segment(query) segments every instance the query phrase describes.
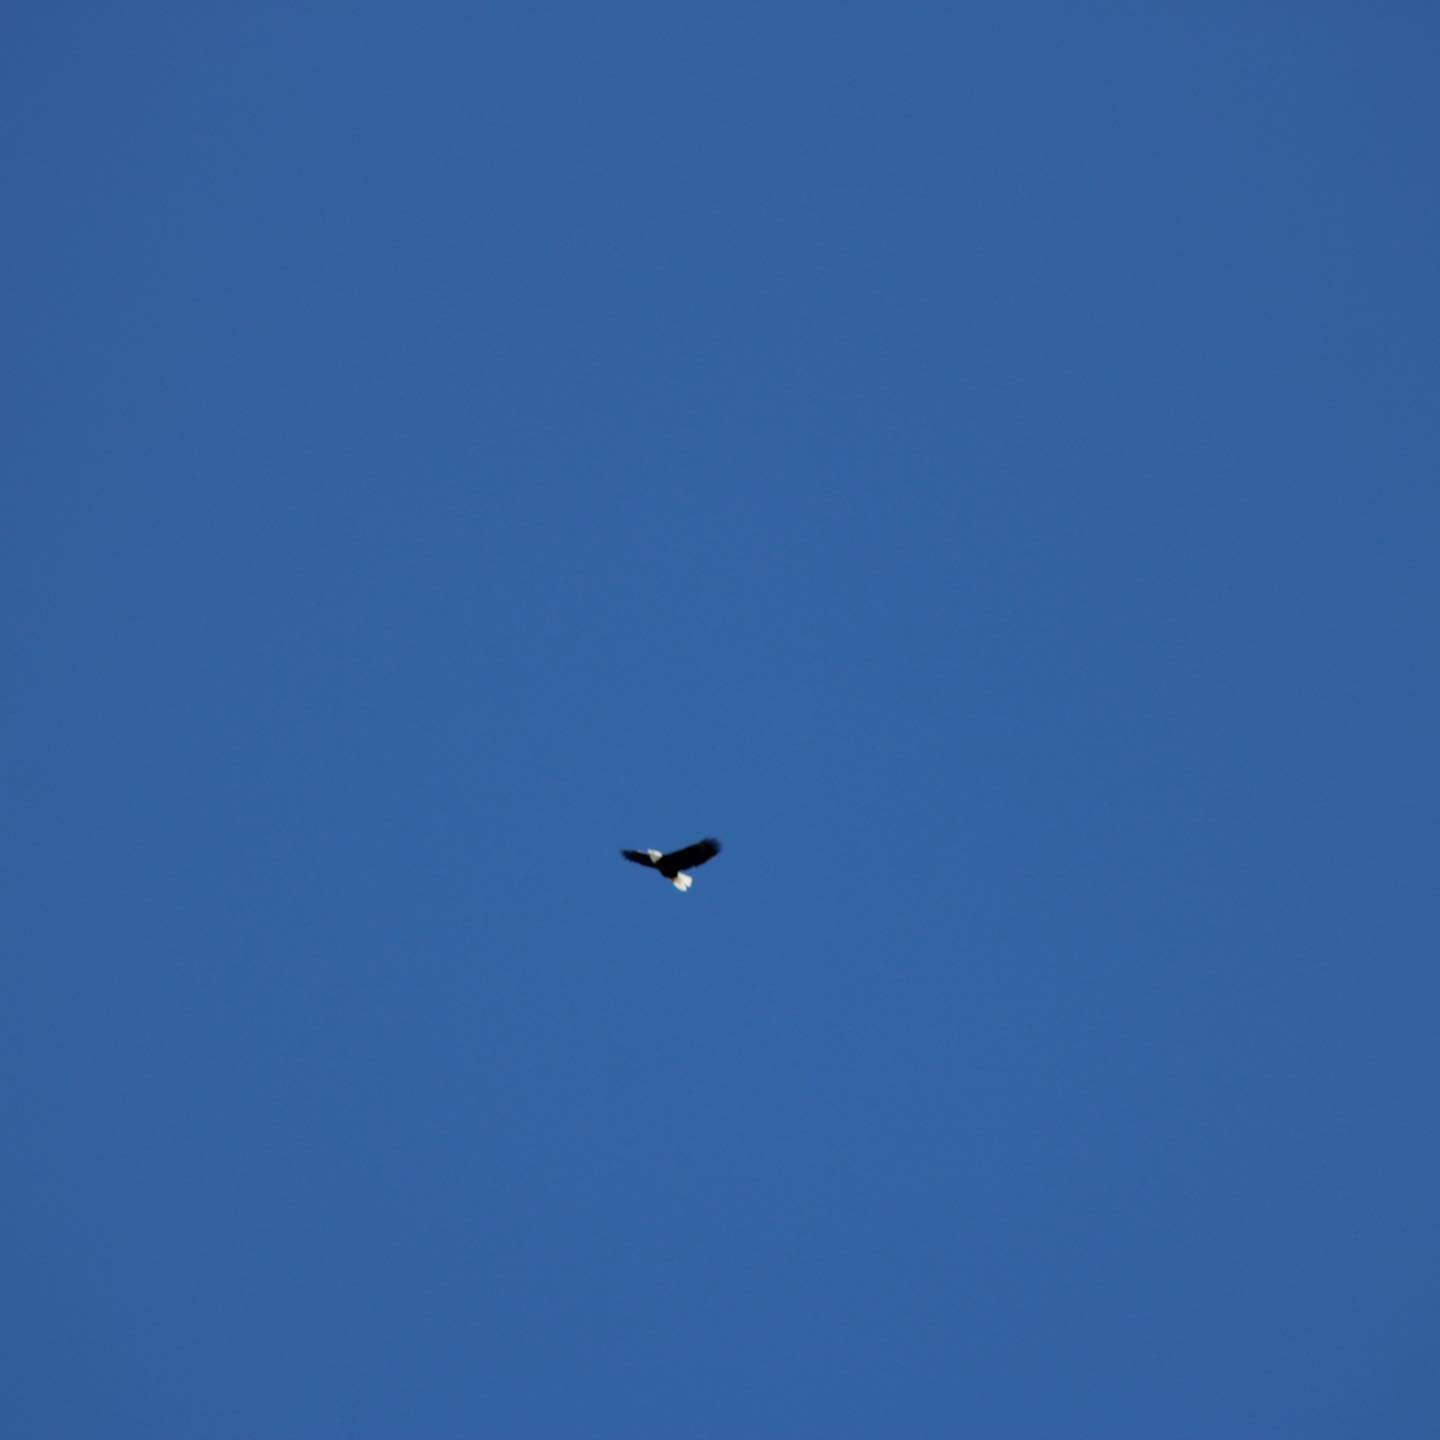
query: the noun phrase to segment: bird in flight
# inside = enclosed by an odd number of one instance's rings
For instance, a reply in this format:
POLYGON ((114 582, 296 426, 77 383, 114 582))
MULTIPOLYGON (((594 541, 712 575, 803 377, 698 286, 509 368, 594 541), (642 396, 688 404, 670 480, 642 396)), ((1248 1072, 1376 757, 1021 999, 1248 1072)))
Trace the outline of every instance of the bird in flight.
POLYGON ((688 891, 693 883, 693 877, 687 872, 703 864, 720 852, 721 844, 717 839, 708 838, 667 854, 654 849, 642 850, 621 850, 622 857, 635 863, 656 869, 681 893, 688 891))

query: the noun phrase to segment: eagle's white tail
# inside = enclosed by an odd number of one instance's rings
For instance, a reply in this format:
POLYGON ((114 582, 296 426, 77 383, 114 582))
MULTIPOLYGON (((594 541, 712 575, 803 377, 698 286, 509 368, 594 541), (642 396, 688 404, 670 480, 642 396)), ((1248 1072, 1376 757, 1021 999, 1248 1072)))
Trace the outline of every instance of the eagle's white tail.
POLYGON ((671 882, 675 888, 683 893, 689 890, 693 883, 693 877, 687 873, 681 873, 673 878, 671 882))

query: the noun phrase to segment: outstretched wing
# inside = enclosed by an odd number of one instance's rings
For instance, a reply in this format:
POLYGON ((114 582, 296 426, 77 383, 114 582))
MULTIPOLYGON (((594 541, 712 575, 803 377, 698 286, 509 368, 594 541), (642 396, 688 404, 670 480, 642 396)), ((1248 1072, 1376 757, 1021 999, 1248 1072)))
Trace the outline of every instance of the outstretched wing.
POLYGON ((638 864, 653 868, 657 864, 648 853, 642 851, 622 849, 621 853, 624 858, 638 864))
POLYGON ((659 863, 659 867, 665 874, 675 874, 693 869, 703 864, 720 852, 721 844, 717 839, 708 838, 684 848, 664 855, 659 863))

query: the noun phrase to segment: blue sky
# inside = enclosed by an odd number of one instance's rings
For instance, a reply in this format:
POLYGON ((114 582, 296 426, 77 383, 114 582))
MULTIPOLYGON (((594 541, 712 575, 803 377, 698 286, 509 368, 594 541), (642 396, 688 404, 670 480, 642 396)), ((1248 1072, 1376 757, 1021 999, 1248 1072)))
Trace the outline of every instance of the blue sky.
POLYGON ((25 1437, 999 1437, 1431 1437, 1440 1425, 1436 857, 1440 246, 1435 13, 1426 5, 1076 6, 42 6, 8 17, 0 59, 3 124, 3 778, 4 1410, 25 1437), (683 898, 615 853, 715 834, 727 847, 683 898))

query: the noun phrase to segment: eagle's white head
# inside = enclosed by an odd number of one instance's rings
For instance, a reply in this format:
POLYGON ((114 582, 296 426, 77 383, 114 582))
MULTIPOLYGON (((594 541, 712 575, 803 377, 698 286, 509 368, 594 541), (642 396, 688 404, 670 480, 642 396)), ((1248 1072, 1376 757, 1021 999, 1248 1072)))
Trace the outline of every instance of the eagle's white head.
POLYGON ((662 858, 663 852, 656 849, 648 849, 644 852, 649 856, 651 860, 657 862, 662 858))

